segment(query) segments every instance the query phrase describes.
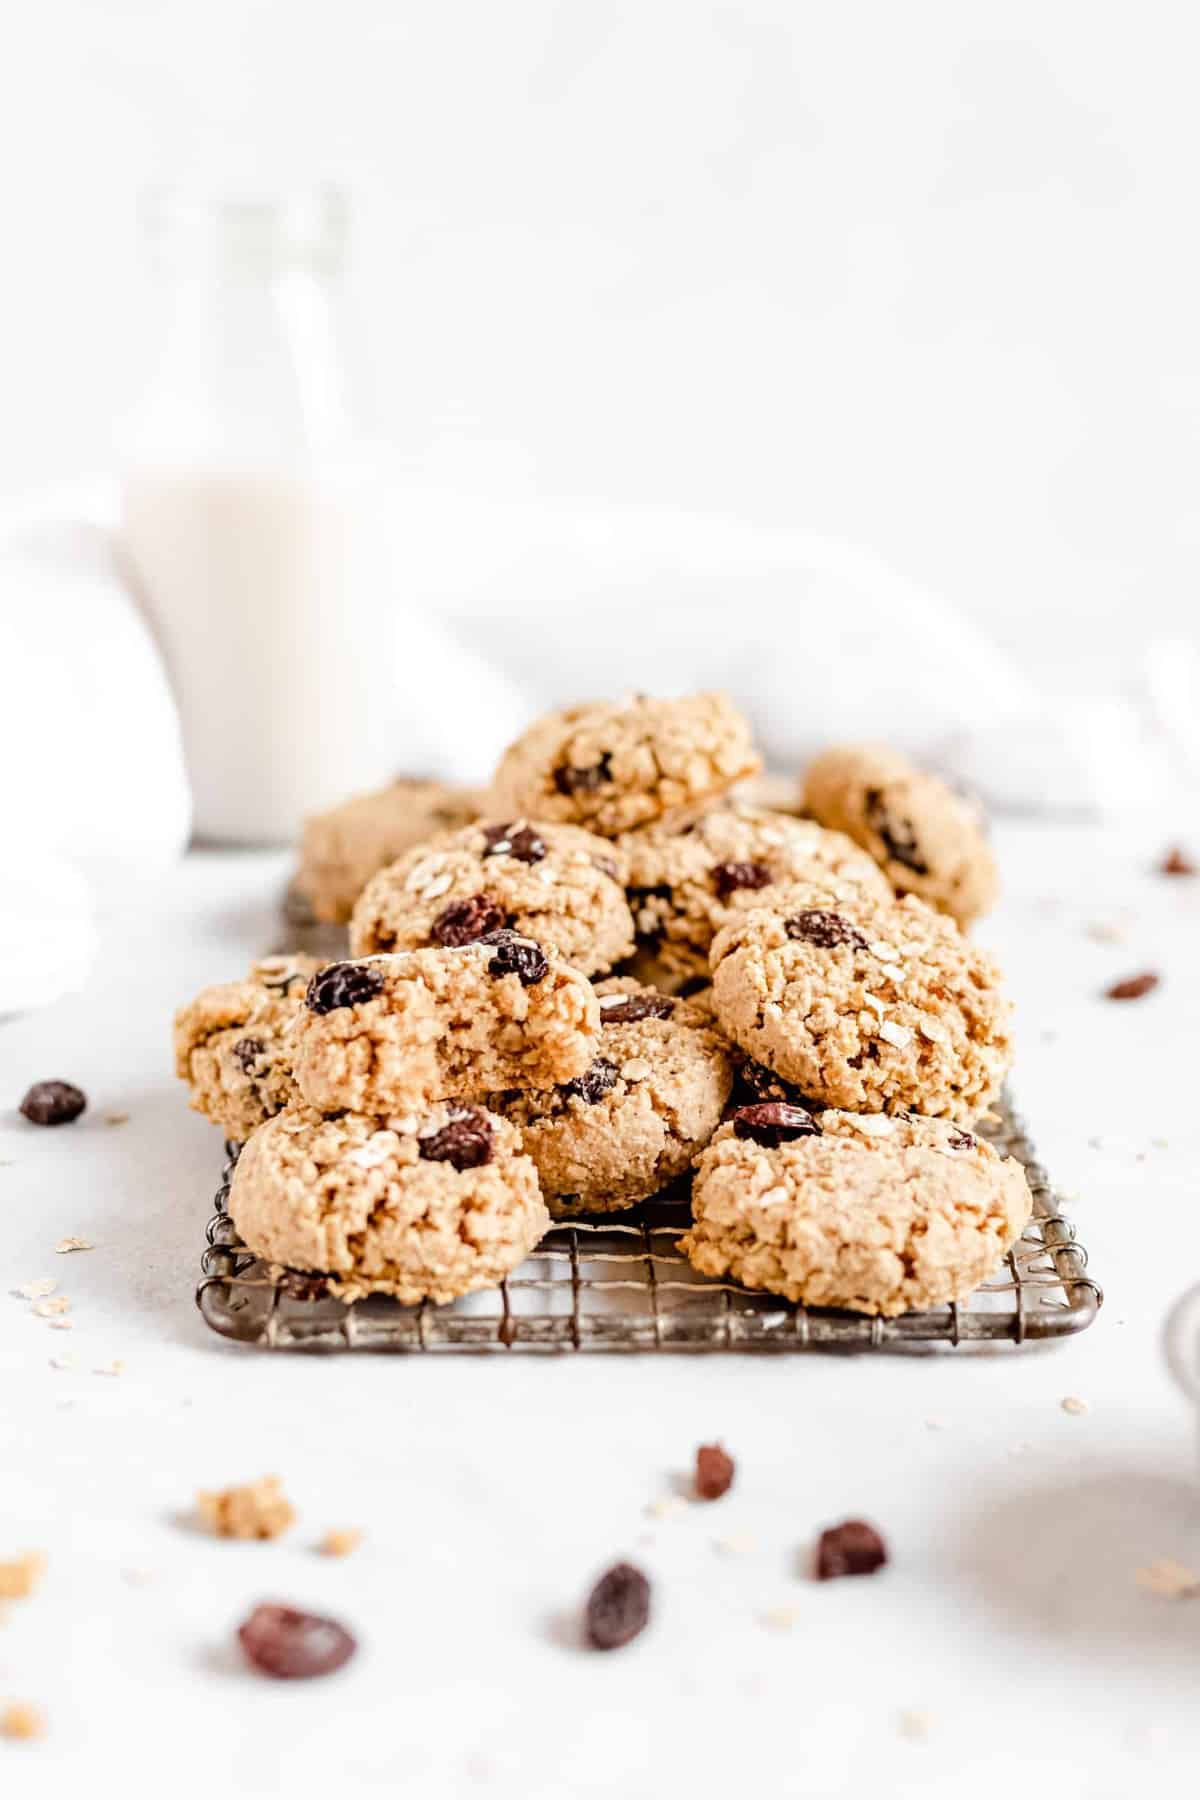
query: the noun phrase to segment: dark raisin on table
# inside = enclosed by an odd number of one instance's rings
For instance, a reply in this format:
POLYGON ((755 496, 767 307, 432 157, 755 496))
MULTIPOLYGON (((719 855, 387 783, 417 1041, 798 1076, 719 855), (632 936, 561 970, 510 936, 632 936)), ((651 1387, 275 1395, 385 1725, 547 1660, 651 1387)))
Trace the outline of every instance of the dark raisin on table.
POLYGON ((696 1452, 695 1489, 698 1496, 707 1501, 715 1500, 723 1496, 732 1485, 735 1473, 735 1463, 720 1444, 701 1445, 696 1452))
POLYGON ((1118 981, 1105 990, 1105 998, 1116 1001, 1124 1001, 1140 999, 1158 987, 1161 979, 1157 974, 1148 971, 1135 976, 1118 981))
POLYGON ((281 1604, 265 1603, 257 1606, 238 1629, 238 1636, 247 1659, 263 1673, 277 1679, 308 1679, 327 1675, 342 1667, 355 1652, 357 1645, 354 1636, 335 1620, 307 1613, 281 1604))
POLYGON ((880 1534, 873 1526, 863 1520, 848 1520, 822 1532, 818 1541, 815 1562, 815 1577, 819 1580, 872 1574, 888 1562, 888 1553, 880 1534))
POLYGON ((586 1629, 588 1640, 595 1649, 610 1650, 629 1644, 645 1627, 650 1615, 650 1585, 644 1574, 632 1564, 619 1563, 608 1570, 594 1586, 586 1604, 586 1629))
POLYGON ((1196 875, 1200 870, 1195 862, 1180 846, 1176 845, 1169 850, 1159 866, 1159 873, 1170 876, 1191 877, 1196 875))
POLYGON ((35 1082, 29 1089, 20 1104, 20 1113, 32 1123, 42 1126, 56 1126, 71 1122, 83 1113, 87 1105, 86 1095, 74 1084, 57 1080, 35 1082))

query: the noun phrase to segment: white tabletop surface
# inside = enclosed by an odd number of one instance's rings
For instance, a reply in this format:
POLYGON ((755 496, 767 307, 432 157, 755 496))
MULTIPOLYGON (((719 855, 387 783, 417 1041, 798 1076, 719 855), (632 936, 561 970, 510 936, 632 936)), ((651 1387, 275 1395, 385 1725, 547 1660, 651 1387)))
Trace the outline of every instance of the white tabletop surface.
POLYGON ((167 1054, 172 1006, 280 940, 275 904, 286 864, 279 856, 197 854, 116 923, 85 993, 0 1028, 3 1279, 0 1307, 0 1556, 36 1547, 50 1558, 43 1586, 0 1622, 0 1699, 28 1699, 46 1712, 48 1735, 33 1745, 0 1744, 0 1795, 75 1795, 120 1774, 123 1794, 491 1795, 812 1794, 1012 1795, 1020 1778, 1058 1796, 1124 1796, 1152 1780, 1174 1793, 1200 1753, 1196 1682, 1200 1603, 1162 1598, 1138 1586, 1137 1570, 1168 1556, 1200 1570, 1200 1492, 1187 1412, 1163 1369, 1158 1338, 1169 1299, 1200 1273, 1197 943, 1200 883, 1149 873, 1169 834, 1149 829, 1135 842, 1083 831, 1010 826, 999 833, 1008 899, 985 933, 1004 955, 1020 1007, 1018 1096, 1052 1172, 1071 1203, 1108 1301, 1094 1329, 1060 1346, 983 1355, 438 1359, 274 1356, 223 1345, 204 1328, 192 1296, 221 1156, 219 1134, 186 1108, 167 1054), (243 1667, 232 1630, 266 1596, 334 1613, 361 1635, 357 1660, 325 1684, 273 1684, 243 1667), (656 1584, 653 1627, 625 1653, 585 1653, 574 1635, 578 1603, 596 1573, 621 1554, 637 1558, 656 1584), (200 1535, 190 1518, 194 1491, 274 1471, 282 1476, 300 1523, 276 1544, 235 1545, 200 1535), (874 1579, 815 1585, 804 1574, 814 1531, 849 1514, 874 1519, 891 1545, 892 1565, 874 1579), (653 1517, 703 1442, 717 1437, 737 1456, 737 1484, 726 1500, 653 1517), (37 1131, 14 1112, 27 1083, 52 1076, 79 1082, 91 1106, 74 1126, 37 1131), (70 1299, 73 1330, 57 1331, 8 1289, 48 1275, 70 1299), (1123 1007, 1097 997, 1107 982, 1146 967, 1164 975, 1159 993, 1123 1007), (313 1551, 331 1526, 362 1527, 363 1548, 343 1561, 313 1551), (55 1254, 68 1233, 95 1241, 89 1253, 55 1254), (779 1608, 795 1609, 790 1630, 763 1622, 779 1608), (905 1734, 908 1712, 926 1715, 924 1736, 905 1734))

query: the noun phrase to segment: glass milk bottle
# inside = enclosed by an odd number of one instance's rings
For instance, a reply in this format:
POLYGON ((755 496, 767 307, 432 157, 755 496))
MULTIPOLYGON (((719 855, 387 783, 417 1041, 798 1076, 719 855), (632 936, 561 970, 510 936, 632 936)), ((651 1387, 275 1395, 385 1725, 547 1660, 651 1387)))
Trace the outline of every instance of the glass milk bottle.
POLYGON ((341 195, 326 191, 296 199, 205 199, 169 194, 148 207, 147 225, 162 286, 161 337, 143 402, 124 447, 123 542, 132 577, 163 652, 181 715, 198 837, 238 843, 280 843, 293 839, 305 814, 388 779, 396 763, 398 610, 381 506, 350 403, 338 334, 347 214, 341 195))

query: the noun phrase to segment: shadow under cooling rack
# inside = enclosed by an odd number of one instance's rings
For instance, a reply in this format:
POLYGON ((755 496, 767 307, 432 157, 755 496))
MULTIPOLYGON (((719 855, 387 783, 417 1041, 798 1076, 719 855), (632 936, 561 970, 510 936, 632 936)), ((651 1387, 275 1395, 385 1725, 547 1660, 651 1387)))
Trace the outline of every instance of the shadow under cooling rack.
POLYGON ((624 1214, 556 1222, 533 1254, 499 1288, 464 1297, 450 1305, 405 1307, 382 1295, 344 1304, 328 1294, 320 1277, 267 1266, 242 1247, 225 1205, 237 1151, 232 1145, 204 1255, 197 1302, 208 1325, 226 1339, 263 1348, 320 1351, 376 1350, 428 1352, 782 1352, 824 1347, 875 1350, 934 1345, 1020 1344, 1059 1337, 1086 1329, 1100 1309, 1101 1291, 1087 1273, 1087 1256, 1070 1222, 1062 1216, 1020 1120, 1005 1100, 999 1121, 985 1131, 998 1148, 1025 1164, 1035 1208, 1027 1229, 992 1278, 966 1300, 928 1311, 886 1319, 805 1307, 695 1273, 677 1248, 690 1217, 686 1187, 659 1196, 624 1214))

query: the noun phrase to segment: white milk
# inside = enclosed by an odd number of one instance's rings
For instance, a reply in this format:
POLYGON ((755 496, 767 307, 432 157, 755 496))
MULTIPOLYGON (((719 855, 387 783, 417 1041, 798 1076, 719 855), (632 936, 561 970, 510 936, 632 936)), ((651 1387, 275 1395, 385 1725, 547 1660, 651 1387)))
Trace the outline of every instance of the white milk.
POLYGON ((397 695, 398 597, 371 484, 359 480, 166 468, 128 476, 123 491, 124 542, 147 615, 164 655, 179 707, 194 801, 197 836, 244 843, 282 843, 294 839, 305 814, 384 781, 395 771, 398 742, 397 695))

